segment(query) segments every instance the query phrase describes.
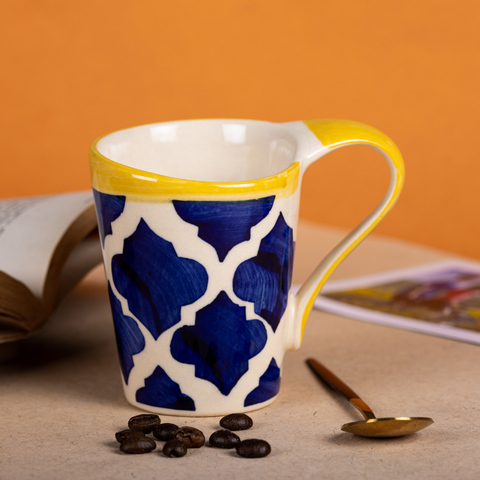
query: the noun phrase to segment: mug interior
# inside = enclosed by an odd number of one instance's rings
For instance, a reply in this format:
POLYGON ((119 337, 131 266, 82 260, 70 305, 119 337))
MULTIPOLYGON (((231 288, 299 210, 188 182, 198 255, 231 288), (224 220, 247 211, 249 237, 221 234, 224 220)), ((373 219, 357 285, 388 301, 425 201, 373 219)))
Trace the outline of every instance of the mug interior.
POLYGON ((145 125, 118 131, 101 138, 96 144, 97 150, 104 156, 118 163, 141 170, 166 176, 191 180, 213 182, 240 182, 262 178, 274 175, 284 170, 294 163, 297 148, 295 138, 287 127, 281 124, 249 120, 193 120, 145 125))

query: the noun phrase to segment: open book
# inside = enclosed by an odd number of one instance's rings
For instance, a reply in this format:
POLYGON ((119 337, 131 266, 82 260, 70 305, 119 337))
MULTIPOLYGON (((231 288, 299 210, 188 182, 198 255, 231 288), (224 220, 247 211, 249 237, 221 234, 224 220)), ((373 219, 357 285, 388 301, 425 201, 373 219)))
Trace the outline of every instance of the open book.
POLYGON ((22 198, 0 201, 0 344, 29 336, 43 324, 59 302, 91 269, 102 261, 102 257, 92 192, 78 192, 68 194, 22 198))

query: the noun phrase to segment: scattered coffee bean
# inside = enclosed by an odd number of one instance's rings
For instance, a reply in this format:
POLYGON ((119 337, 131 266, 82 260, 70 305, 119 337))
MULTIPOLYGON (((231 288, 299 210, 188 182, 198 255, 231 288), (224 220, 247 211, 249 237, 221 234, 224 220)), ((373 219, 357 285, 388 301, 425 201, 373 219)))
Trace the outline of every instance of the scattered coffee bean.
POLYGON ((150 452, 156 448, 156 442, 151 438, 146 436, 141 432, 133 432, 133 434, 128 436, 120 445, 120 450, 126 453, 135 454, 141 454, 150 452))
POLYGON ((198 448, 204 445, 205 441, 205 437, 203 433, 199 430, 192 427, 186 426, 178 429, 175 433, 173 438, 180 441, 184 443, 187 448, 198 448))
POLYGON ((267 456, 271 451, 271 447, 268 442, 258 439, 249 439, 241 441, 236 447, 235 446, 237 454, 243 457, 248 458, 259 458, 267 456))
MULTIPOLYGON (((160 416, 153 414, 142 414, 130 418, 128 425, 129 429, 120 431, 115 434, 116 439, 120 444, 120 451, 131 454, 141 454, 153 451, 156 447, 156 442, 145 434, 153 431, 153 435, 158 439, 166 442, 163 448, 164 455, 171 457, 182 457, 186 455, 188 448, 198 448, 203 446, 205 442, 205 436, 200 430, 189 426, 179 427, 170 423, 161 424, 160 416)), ((241 440, 233 431, 240 430, 245 430, 253 426, 253 421, 248 415, 236 413, 225 416, 220 420, 220 424, 225 430, 214 431, 208 440, 212 447, 227 449, 235 448, 238 455, 247 458, 260 458, 265 457, 271 453, 271 447, 268 442, 258 439, 241 440)))
POLYGON ((143 432, 135 432, 131 430, 128 429, 117 432, 115 435, 116 440, 120 443, 121 443, 132 434, 135 433, 140 433, 144 436, 143 432))
POLYGON ((217 448, 228 449, 235 448, 240 442, 240 438, 234 433, 230 431, 226 430, 220 430, 213 432, 209 439, 210 445, 217 448))
POLYGON ((153 436, 162 441, 167 441, 172 439, 175 433, 179 428, 177 425, 169 423, 162 423, 164 424, 156 425, 153 429, 153 436))
POLYGON ((152 432, 154 426, 161 423, 159 416, 154 414, 141 414, 130 418, 128 425, 129 429, 136 431, 140 431, 146 433, 152 432))
POLYGON ((187 448, 183 442, 179 440, 172 439, 166 442, 163 448, 163 454, 169 457, 181 457, 185 456, 187 452, 187 448))
POLYGON ((245 414, 231 414, 224 417, 220 420, 220 426, 226 429, 234 431, 245 430, 251 428, 253 424, 253 420, 245 414))

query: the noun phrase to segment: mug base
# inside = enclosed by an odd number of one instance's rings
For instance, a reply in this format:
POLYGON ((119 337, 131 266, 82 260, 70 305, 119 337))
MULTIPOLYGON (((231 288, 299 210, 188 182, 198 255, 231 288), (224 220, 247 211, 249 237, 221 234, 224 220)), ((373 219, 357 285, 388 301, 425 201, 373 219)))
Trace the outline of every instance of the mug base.
POLYGON ((233 413, 246 413, 261 409, 266 407, 273 403, 278 397, 279 394, 264 402, 253 405, 232 410, 233 409, 218 408, 211 411, 202 411, 198 410, 192 411, 172 409, 152 406, 137 402, 133 402, 127 399, 132 406, 151 413, 155 413, 163 415, 179 417, 215 417, 224 416, 233 413))

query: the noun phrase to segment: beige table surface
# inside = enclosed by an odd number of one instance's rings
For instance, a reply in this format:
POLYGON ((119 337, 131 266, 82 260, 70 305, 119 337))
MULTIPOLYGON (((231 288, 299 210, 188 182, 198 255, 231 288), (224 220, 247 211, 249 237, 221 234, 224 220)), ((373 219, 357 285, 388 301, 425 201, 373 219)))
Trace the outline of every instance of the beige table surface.
MULTIPOLYGON (((190 451, 185 458, 171 459, 163 456, 159 449, 147 455, 128 455, 120 452, 113 433, 125 427, 129 417, 141 412, 127 403, 123 397, 112 324, 102 268, 96 270, 68 297, 39 334, 19 344, 19 358, 0 363, 0 479, 136 479, 351 479, 480 479, 480 347, 338 317, 315 311, 311 315, 301 350, 286 354, 280 398, 270 407, 251 413, 255 426, 249 431, 240 433, 242 438, 264 438, 272 444, 272 454, 264 459, 242 459, 232 452, 206 447, 190 451), (343 423, 360 419, 359 414, 342 399, 320 384, 303 363, 310 356, 319 358, 360 394, 379 416, 431 416, 436 424, 410 437, 382 440, 356 437, 339 430, 343 423)), ((370 236, 340 267, 333 278, 342 278, 413 265, 445 258, 445 253, 383 237, 370 236)), ((344 232, 303 222, 300 226, 293 282, 303 281, 321 257, 340 239, 344 232)), ((164 421, 199 427, 208 437, 218 426, 218 418, 196 418, 164 417, 164 421)))

